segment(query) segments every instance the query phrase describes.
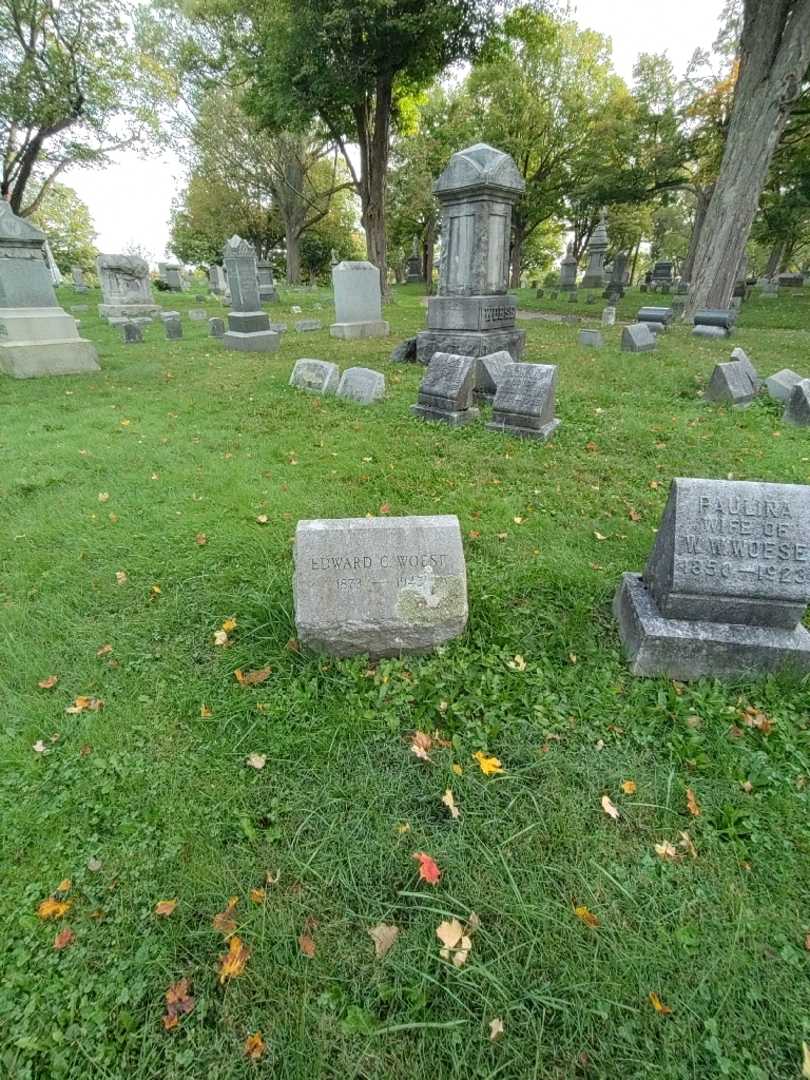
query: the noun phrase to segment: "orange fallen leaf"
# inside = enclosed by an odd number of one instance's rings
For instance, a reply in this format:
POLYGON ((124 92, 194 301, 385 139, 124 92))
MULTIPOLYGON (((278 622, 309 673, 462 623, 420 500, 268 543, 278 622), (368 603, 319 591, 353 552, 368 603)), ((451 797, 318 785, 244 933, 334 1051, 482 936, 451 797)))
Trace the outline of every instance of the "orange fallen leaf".
POLYGON ((188 979, 184 978, 169 987, 165 993, 165 998, 167 1010, 162 1019, 165 1031, 173 1030, 178 1026, 180 1016, 192 1012, 195 1006, 195 999, 189 994, 190 984, 188 979))
POLYGON ((631 795, 635 794, 637 790, 637 786, 635 781, 631 780, 626 780, 621 785, 623 793, 627 795, 631 795))
POLYGON ((692 789, 687 787, 686 791, 687 809, 692 816, 696 817, 700 816, 701 812, 700 806, 692 789))
POLYGON ((60 951, 72 944, 75 938, 75 934, 71 929, 66 927, 57 933, 54 940, 53 947, 55 950, 60 951))
POLYGON ((501 765, 501 761, 496 757, 492 756, 487 756, 484 752, 479 750, 473 755, 473 759, 478 763, 482 773, 487 776, 501 774, 505 772, 501 765))
POLYGON ((266 899, 266 893, 265 889, 255 887, 250 889, 250 898, 253 903, 260 904, 264 903, 266 899))
POLYGON ((79 714, 85 711, 98 711, 104 708, 104 700, 91 696, 78 696, 74 701, 73 705, 66 708, 65 713, 74 715, 79 714))
POLYGON ((60 919, 65 915, 72 905, 72 901, 68 900, 59 900, 52 896, 40 902, 37 908, 37 913, 38 917, 44 920, 51 919, 60 919))
POLYGON ((748 706, 743 712, 743 718, 746 726, 754 728, 760 731, 765 735, 770 734, 773 729, 774 723, 768 716, 759 710, 752 706, 748 706))
POLYGON ((656 992, 650 992, 649 997, 650 1002, 656 1012, 662 1015, 668 1015, 672 1013, 672 1009, 665 1004, 656 992))
POLYGON ((421 760, 431 762, 427 752, 432 747, 433 743, 431 736, 427 733, 417 730, 414 734, 410 748, 413 753, 421 760))
POLYGON ((433 885, 437 885, 441 877, 441 871, 436 862, 427 854, 423 852, 416 852, 411 857, 419 862, 419 879, 433 885))
POLYGON ((51 689, 55 687, 59 680, 59 676, 54 674, 42 679, 38 683, 38 687, 44 689, 51 689))
POLYGON ((379 508, 379 513, 382 515, 389 514, 391 509, 390 505, 387 503, 382 503, 379 508))
POLYGON ((178 903, 177 899, 159 901, 154 908, 154 914, 163 917, 168 917, 173 913, 178 903))
POLYGON ((257 1031, 247 1037, 244 1046, 244 1054, 252 1060, 257 1061, 264 1053, 266 1049, 266 1045, 262 1037, 261 1033, 257 1031))
POLYGON ((113 646, 109 643, 101 646, 97 649, 96 654, 96 658, 102 658, 110 654, 113 650, 113 646))
POLYGON ((211 718, 213 715, 213 711, 207 705, 203 704, 200 709, 200 714, 201 718, 211 718))
POLYGON ((400 932, 399 926, 381 923, 368 929, 367 932, 374 942, 375 952, 376 959, 382 959, 393 946, 400 932))
POLYGON ((489 1022, 490 1035, 489 1037, 492 1042, 497 1041, 504 1032, 504 1024, 501 1019, 496 1017, 489 1022))
POLYGON ((265 682, 272 672, 272 668, 267 667, 262 669, 246 673, 239 669, 234 672, 236 680, 240 685, 247 686, 254 686, 265 682))
POLYGON ((607 795, 604 795, 601 800, 601 805, 604 813, 614 820, 620 820, 620 812, 607 795))
POLYGON ((237 977, 243 974, 250 952, 237 935, 230 937, 228 952, 219 958, 219 978, 220 984, 224 984, 226 980, 237 977))
POLYGON ((316 945, 311 936, 302 933, 298 939, 299 948, 302 954, 309 958, 314 958, 316 954, 316 945))
POLYGON ((600 920, 584 905, 579 905, 574 907, 574 912, 577 917, 587 925, 592 928, 597 928, 600 924, 600 920))
POLYGON ((455 802, 452 790, 448 787, 442 797, 441 801, 448 809, 452 818, 457 819, 461 813, 455 802))
POLYGON ((199 532, 201 533, 196 534, 195 541, 198 546, 204 546, 207 542, 208 539, 205 533, 199 532))
POLYGON ((232 934, 236 928, 236 922, 233 916, 233 913, 239 901, 239 897, 233 896, 229 898, 225 909, 214 916, 212 921, 212 925, 214 929, 226 935, 232 934))

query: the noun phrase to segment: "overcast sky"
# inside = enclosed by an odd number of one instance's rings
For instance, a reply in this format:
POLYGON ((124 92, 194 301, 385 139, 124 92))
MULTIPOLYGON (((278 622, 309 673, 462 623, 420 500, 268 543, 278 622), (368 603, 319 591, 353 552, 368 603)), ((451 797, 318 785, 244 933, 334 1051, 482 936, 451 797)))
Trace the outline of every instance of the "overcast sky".
MULTIPOLYGON (((183 182, 183 167, 173 154, 143 159, 131 154, 119 154, 115 164, 102 171, 70 170, 64 176, 64 182, 72 186, 89 206, 98 235, 97 244, 102 252, 122 252, 131 244, 140 245, 153 262, 165 257, 171 202, 183 182)), ((613 44, 614 68, 629 82, 637 55, 641 52, 667 52, 678 74, 682 75, 696 47, 709 48, 716 35, 717 22, 724 0, 571 0, 578 23, 610 36, 613 44)))

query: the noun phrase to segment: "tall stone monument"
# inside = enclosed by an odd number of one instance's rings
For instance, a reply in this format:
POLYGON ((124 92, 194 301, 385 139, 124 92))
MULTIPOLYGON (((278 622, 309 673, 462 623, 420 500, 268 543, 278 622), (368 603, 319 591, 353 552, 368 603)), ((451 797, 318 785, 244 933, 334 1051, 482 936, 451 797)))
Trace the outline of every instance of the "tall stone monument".
POLYGON ((80 338, 73 318, 58 306, 44 252, 45 234, 25 220, 16 216, 7 201, 0 199, 0 372, 18 378, 100 371, 96 351, 90 342, 80 338))
POLYGON ((278 296, 274 280, 272 263, 268 261, 257 261, 257 277, 259 289, 259 295, 261 302, 278 302, 278 296))
POLYGON ((604 260, 609 244, 604 211, 591 237, 587 249, 589 260, 588 266, 579 287, 583 289, 602 289, 604 285, 604 260))
POLYGON ((225 244, 223 255, 231 296, 231 305, 228 317, 228 330, 221 339, 226 348, 242 351, 273 352, 279 348, 280 335, 269 329, 269 316, 261 309, 255 251, 250 243, 235 235, 225 244))
POLYGON ((512 207, 525 188, 524 181, 510 155, 482 143, 455 153, 433 187, 442 210, 442 239, 438 294, 428 301, 428 329, 417 335, 417 360, 426 365, 436 351, 477 357, 506 349, 516 361, 522 357, 526 332, 515 328, 516 300, 507 295, 512 207))
POLYGON ((347 339, 386 337, 390 332, 389 323, 382 319, 380 277, 378 268, 368 261, 343 261, 332 268, 332 277, 336 315, 336 322, 329 328, 332 337, 347 339))
POLYGON ((560 289, 563 291, 571 291, 576 289, 576 283, 578 267, 578 263, 576 258, 573 254, 573 244, 569 242, 566 249, 566 254, 560 264, 560 289))
POLYGON ((98 305, 98 312, 101 318, 125 318, 152 317, 160 314, 160 306, 154 303, 150 288, 148 263, 138 256, 118 254, 98 255, 96 266, 102 292, 102 303, 98 305))
POLYGON ((422 283, 424 279, 422 265, 422 260, 418 250, 418 242, 417 237, 413 237, 411 254, 408 258, 406 276, 406 283, 422 283))

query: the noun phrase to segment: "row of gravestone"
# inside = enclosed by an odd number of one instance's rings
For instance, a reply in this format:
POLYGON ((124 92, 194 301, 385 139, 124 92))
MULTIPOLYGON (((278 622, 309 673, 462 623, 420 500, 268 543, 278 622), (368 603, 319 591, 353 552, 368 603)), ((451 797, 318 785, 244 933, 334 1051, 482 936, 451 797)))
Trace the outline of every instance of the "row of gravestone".
POLYGON ((326 396, 334 395, 351 400, 358 404, 369 405, 381 400, 385 395, 385 378, 381 373, 365 367, 350 367, 341 374, 336 364, 312 358, 301 358, 295 362, 288 384, 295 388, 326 396))
MULTIPOLYGON (((801 624, 810 596, 810 490, 808 486, 688 478, 674 480, 652 550, 642 574, 623 574, 612 605, 624 649, 633 674, 687 680, 703 677, 749 677, 781 671, 810 673, 810 634, 801 624)), ((325 519, 298 522, 295 541, 294 601, 297 636, 302 645, 339 657, 363 654, 376 658, 428 651, 463 633, 468 617, 466 566, 458 518, 451 515, 425 517, 325 519)))
POLYGON ((752 362, 743 349, 735 348, 731 355, 731 360, 716 365, 704 395, 707 401, 727 404, 737 408, 747 408, 764 388, 770 398, 784 406, 783 421, 796 426, 810 426, 810 381, 788 368, 780 370, 765 380, 761 380, 752 362))

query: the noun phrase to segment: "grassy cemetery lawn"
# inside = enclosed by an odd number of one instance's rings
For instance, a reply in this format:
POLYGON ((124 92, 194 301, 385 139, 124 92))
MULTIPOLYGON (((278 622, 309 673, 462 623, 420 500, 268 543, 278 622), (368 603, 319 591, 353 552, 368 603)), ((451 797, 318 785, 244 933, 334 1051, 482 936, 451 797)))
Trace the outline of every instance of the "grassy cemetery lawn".
MULTIPOLYGON (((2 605, 3 845, 0 1075, 18 1080, 77 1078, 465 1078, 799 1078, 810 1031, 810 689, 787 677, 731 684, 634 679, 625 668, 610 607, 622 571, 643 569, 673 475, 810 483, 810 433, 781 425, 781 409, 765 398, 743 412, 703 405, 699 395, 714 366, 742 344, 764 377, 785 366, 810 375, 810 289, 747 302, 732 342, 694 340, 684 326, 660 336, 657 353, 620 353, 621 325, 606 329, 602 351, 580 349, 573 326, 528 318, 526 360, 559 364, 558 433, 546 446, 509 439, 477 425, 452 431, 409 416, 423 369, 388 363, 392 346, 425 324, 418 288, 402 287, 386 311, 393 337, 353 343, 329 338, 329 293, 287 290, 271 315, 291 326, 275 356, 228 353, 185 313, 194 299, 158 293, 162 306, 183 311, 184 339, 166 342, 162 325, 145 327, 143 344, 128 345, 94 314, 99 295, 60 290, 64 307, 86 302, 81 331, 99 347, 101 375, 0 382, 0 601, 2 605), (323 659, 297 650, 292 605, 292 538, 298 518, 457 513, 469 567, 470 623, 463 637, 430 656, 375 663, 323 659), (388 399, 371 409, 292 391, 286 381, 301 355, 384 371, 388 399), (442 957, 437 927, 456 918, 470 940, 442 957), (383 923, 400 931, 380 958, 369 931, 383 923), (428 853, 442 873, 436 885, 421 879, 416 853, 428 853), (256 1063, 245 1052, 245 1039, 259 1031, 267 1049, 256 1063), (415 730, 434 735, 423 761, 412 749, 415 730), (323 331, 295 334, 298 317, 321 318, 323 331)), ((603 306, 538 299, 524 290, 520 308, 579 315, 595 327, 603 306)), ((633 291, 619 304, 619 321, 662 299, 633 291)))

